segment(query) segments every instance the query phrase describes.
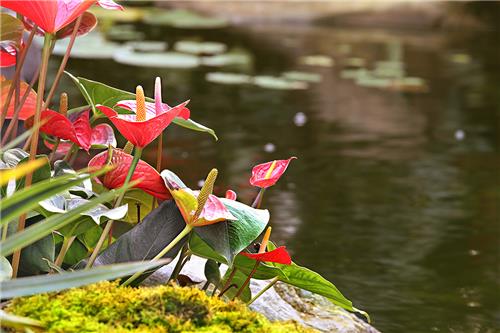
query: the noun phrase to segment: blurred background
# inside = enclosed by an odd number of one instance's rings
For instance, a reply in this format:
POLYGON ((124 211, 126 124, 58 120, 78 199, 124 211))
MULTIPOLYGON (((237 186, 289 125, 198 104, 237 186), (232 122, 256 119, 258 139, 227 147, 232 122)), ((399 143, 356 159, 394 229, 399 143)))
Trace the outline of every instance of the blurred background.
MULTIPOLYGON (((370 313, 375 326, 383 332, 500 332, 500 151, 500 2, 404 2, 392 1, 292 2, 270 1, 123 1, 125 12, 91 9, 99 18, 98 29, 76 41, 68 72, 130 91, 140 83, 152 97, 155 76, 163 78, 163 99, 172 106, 189 99, 193 119, 216 130, 219 140, 175 126, 167 128, 164 166, 181 175, 187 184, 194 188, 213 166, 219 168, 218 195, 230 188, 236 190, 241 201, 249 203, 257 192, 247 184, 252 165, 297 155, 283 179, 266 193, 263 206, 270 209, 275 241, 288 246, 295 261, 319 272, 334 283, 358 307, 370 313)), ((70 108, 85 102, 67 77, 60 88, 70 93, 70 108)), ((154 164, 156 148, 151 147, 144 158, 154 164)), ((67 40, 59 42, 53 52, 63 55, 67 40)), ((55 72, 61 58, 53 57, 51 73, 55 72)))

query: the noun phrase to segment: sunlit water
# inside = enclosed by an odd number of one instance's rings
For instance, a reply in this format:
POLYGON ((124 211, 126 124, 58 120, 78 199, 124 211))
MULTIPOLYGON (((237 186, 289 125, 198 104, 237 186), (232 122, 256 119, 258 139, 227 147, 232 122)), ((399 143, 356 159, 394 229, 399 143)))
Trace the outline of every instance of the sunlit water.
MULTIPOLYGON (((163 96, 172 105, 191 98, 192 118, 215 129, 220 139, 217 143, 208 135, 172 126, 167 129, 164 166, 173 170, 194 188, 213 166, 220 170, 217 192, 221 195, 228 187, 238 191, 240 201, 250 203, 256 191, 248 185, 251 167, 265 161, 296 156, 284 178, 265 194, 264 206, 271 211, 274 239, 289 247, 295 261, 319 272, 332 281, 356 306, 369 312, 376 327, 385 332, 500 332, 500 286, 499 151, 500 80, 498 32, 447 34, 443 33, 399 34, 389 32, 302 27, 264 27, 238 31, 233 29, 193 33, 140 26, 149 39, 170 42, 193 36, 244 48, 252 54, 254 62, 248 73, 277 75, 286 70, 300 70, 320 74, 323 80, 302 91, 285 91, 265 89, 249 85, 224 85, 205 82, 205 73, 222 70, 205 68, 190 70, 141 68, 117 64, 111 60, 72 60, 68 68, 72 73, 132 91, 136 84, 143 84, 151 96, 155 76, 162 76, 164 83, 163 96), (428 93, 405 93, 358 86, 351 80, 340 78, 344 60, 351 57, 364 58, 368 68, 376 61, 397 57, 405 64, 407 74, 425 79, 429 88, 428 93), (332 56, 336 63, 334 67, 310 67, 297 64, 300 56, 317 54, 332 56)), ((154 148, 145 153, 146 160, 155 161, 154 148)), ((67 89, 77 97, 69 81, 64 81, 67 89)))

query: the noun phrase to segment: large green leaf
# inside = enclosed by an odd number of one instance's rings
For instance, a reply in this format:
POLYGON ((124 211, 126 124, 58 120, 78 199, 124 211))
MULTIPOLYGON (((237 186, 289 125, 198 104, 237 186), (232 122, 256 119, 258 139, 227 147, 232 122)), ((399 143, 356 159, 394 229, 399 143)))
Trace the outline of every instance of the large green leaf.
POLYGON ((157 200, 151 195, 139 189, 132 189, 127 191, 122 202, 128 204, 128 208, 127 215, 121 220, 131 223, 135 224, 142 220, 152 211, 153 207, 153 202, 157 200), (138 219, 138 214, 140 211, 140 219, 138 219))
POLYGON ((216 261, 210 259, 206 261, 204 269, 204 274, 207 280, 207 282, 211 283, 220 288, 221 282, 221 276, 219 268, 219 266, 216 261))
POLYGON ((87 179, 97 177, 110 169, 108 168, 104 168, 92 174, 84 174, 85 170, 74 175, 71 174, 58 177, 52 179, 48 179, 33 185, 29 188, 20 190, 15 193, 10 197, 4 198, 0 201, 0 206, 2 207, 1 214, 0 225, 2 225, 37 207, 39 202, 76 185, 87 179))
POLYGON ((5 13, 1 13, 0 26, 0 42, 4 45, 13 44, 20 45, 22 38, 24 29, 24 25, 20 20, 13 16, 5 13))
MULTIPOLYGON (((143 260, 151 260, 166 246, 185 228, 185 223, 177 207, 173 201, 165 201, 158 207, 151 212, 143 221, 121 236, 111 245, 101 253, 97 257, 94 265, 103 265, 123 262, 143 260)), ((166 254, 163 258, 174 258, 186 240, 182 240, 175 247, 166 254)))
MULTIPOLYGON (((135 94, 109 86, 99 82, 79 77, 75 77, 69 73, 66 72, 78 87, 88 102, 92 107, 96 114, 99 112, 95 109, 95 105, 101 104, 113 108, 118 101, 125 100, 135 99, 135 94)), ((213 130, 190 119, 187 120, 177 117, 173 121, 173 123, 192 130, 209 133, 217 140, 217 136, 213 130)), ((150 98, 147 98, 148 101, 154 101, 150 98)))
MULTIPOLYGON (((43 165, 36 169, 32 174, 32 184, 34 184, 50 178, 51 176, 51 169, 49 160, 46 155, 37 155, 36 158, 39 159, 43 159, 43 165)), ((16 181, 16 189, 24 188, 25 181, 26 177, 23 177, 16 181)), ((17 164, 19 165, 29 163, 29 157, 25 157, 17 164)))
MULTIPOLYGON (((47 261, 53 262, 55 258, 55 243, 53 235, 49 234, 26 247, 21 252, 21 257, 19 269, 19 276, 36 275, 49 272, 50 270, 47 261)), ((37 215, 26 220, 26 227, 28 227, 43 220, 43 216, 37 215)))
POLYGON ((148 270, 159 266, 167 264, 170 260, 160 260, 152 262, 134 262, 96 267, 86 270, 81 270, 56 274, 14 279, 0 282, 0 288, 2 291, 2 298, 7 299, 49 292, 59 291, 70 288, 78 287, 105 280, 110 280, 129 275, 142 271, 148 270))
POLYGON ((68 265, 74 265, 76 264, 89 255, 89 251, 87 249, 84 244, 83 244, 77 239, 75 239, 68 250, 64 258, 64 263, 68 265))
MULTIPOLYGON (((50 234, 52 231, 57 230, 69 224, 79 218, 81 213, 91 209, 101 203, 107 202, 127 189, 125 188, 121 188, 117 190, 112 190, 99 196, 88 202, 64 214, 53 215, 38 223, 25 229, 21 232, 15 234, 4 241, 0 242, 0 255, 6 256, 12 254, 14 251, 19 250, 28 245, 50 234)), ((134 183, 130 183, 129 186, 133 186, 134 183)))
POLYGON ((225 221, 202 227, 194 228, 195 232, 219 254, 225 258, 227 263, 231 265, 236 255, 252 243, 263 231, 269 220, 269 212, 265 210, 256 209, 236 201, 221 198, 221 200, 233 216, 237 217, 237 221, 225 221))
MULTIPOLYGON (((237 270, 233 277, 231 281, 231 285, 235 285, 226 291, 224 294, 228 299, 233 299, 238 291, 247 279, 247 275, 242 272, 241 270, 237 270)), ((250 282, 243 290, 243 291, 239 297, 240 300, 244 302, 249 302, 252 297, 250 286, 250 282)), ((229 268, 224 277, 224 284, 225 284, 229 275, 231 270, 229 268)))

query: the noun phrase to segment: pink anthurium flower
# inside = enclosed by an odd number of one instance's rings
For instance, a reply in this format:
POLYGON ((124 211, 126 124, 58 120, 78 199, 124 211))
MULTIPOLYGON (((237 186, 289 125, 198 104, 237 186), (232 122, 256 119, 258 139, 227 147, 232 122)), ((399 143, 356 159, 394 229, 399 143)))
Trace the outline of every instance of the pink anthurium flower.
MULTIPOLYGON (((140 160, 139 161, 132 176, 131 181, 140 180, 140 182, 133 187, 138 188, 151 195, 161 200, 171 199, 171 196, 162 178, 156 169, 144 161, 140 160)), ((113 149, 110 164, 116 167, 104 175, 99 180, 106 188, 111 189, 120 188, 124 184, 126 176, 133 160, 133 156, 119 149, 113 149)), ((107 164, 109 155, 108 151, 103 151, 90 160, 88 166, 92 168, 100 168, 107 164)))
POLYGON ((161 174, 167 187, 175 201, 187 225, 193 227, 198 227, 208 225, 227 220, 237 220, 227 209, 220 199, 210 193, 200 213, 198 197, 200 195, 200 191, 194 191, 189 188, 172 172, 168 170, 164 170, 161 174))
POLYGON ((96 107, 107 116, 125 138, 135 146, 139 148, 143 148, 157 138, 163 131, 177 116, 187 120, 190 116, 190 111, 186 106, 189 101, 182 103, 175 107, 171 107, 161 102, 161 85, 155 85, 155 103, 145 102, 145 114, 139 117, 136 100, 126 100, 118 102, 115 106, 137 112, 137 114, 121 115, 111 108, 100 105, 96 107), (138 118, 145 120, 137 120, 138 118))
MULTIPOLYGON (((103 124, 99 124, 92 128, 91 133, 91 137, 90 141, 91 147, 89 148, 104 149, 110 145, 116 148, 116 139, 114 135, 113 129, 110 125, 102 123, 103 124)), ((61 141, 57 148, 57 153, 64 154, 68 153, 70 151, 73 144, 71 141, 61 141)), ((54 149, 54 144, 48 140, 44 140, 44 145, 50 149, 54 149)))
MULTIPOLYGON (((45 122, 40 128, 40 132, 65 140, 70 141, 88 152, 92 145, 98 145, 105 146, 109 145, 116 146, 116 140, 112 128, 106 124, 100 124, 91 129, 89 118, 89 110, 85 110, 74 116, 69 118, 60 113, 50 110, 46 110, 41 112, 41 119, 45 122)), ((71 146, 68 142, 62 142, 61 151, 65 150, 68 144, 71 146)), ((32 125, 32 117, 26 123, 27 128, 32 125)))
POLYGON ((26 18, 30 20, 46 33, 55 33, 72 23, 76 18, 82 14, 91 6, 95 3, 100 4, 103 8, 110 9, 122 9, 118 4, 110 5, 114 2, 110 0, 97 1, 95 0, 39 0, 35 1, 17 0, 1 0, 1 6, 12 10, 22 15, 26 18))
POLYGON ((225 198, 231 200, 235 201, 237 199, 237 195, 235 191, 231 190, 227 190, 225 196, 225 198))
POLYGON ((251 185, 262 188, 267 188, 274 185, 279 179, 286 170, 290 162, 297 157, 292 157, 286 160, 276 160, 258 165, 253 167, 250 182, 251 185))
POLYGON ((292 263, 290 255, 287 251, 285 246, 281 246, 275 249, 268 252, 266 251, 270 236, 271 231, 271 227, 268 227, 261 243, 258 253, 253 253, 241 252, 240 254, 247 257, 260 262, 270 262, 288 265, 292 263))

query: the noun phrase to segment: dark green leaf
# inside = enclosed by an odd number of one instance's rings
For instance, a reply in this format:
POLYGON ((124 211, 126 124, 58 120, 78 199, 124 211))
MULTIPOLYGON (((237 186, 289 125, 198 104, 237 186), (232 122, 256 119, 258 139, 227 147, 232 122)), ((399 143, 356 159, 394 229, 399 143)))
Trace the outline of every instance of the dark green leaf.
POLYGON ((216 261, 209 259, 206 262, 204 269, 204 273, 206 278, 208 282, 213 284, 218 287, 220 287, 221 277, 220 270, 219 272, 219 267, 216 261))
POLYGON ((236 201, 220 198, 232 215, 236 217, 237 221, 225 221, 202 227, 198 227, 194 229, 197 234, 219 254, 223 256, 231 266, 235 256, 241 251, 251 244, 263 231, 269 220, 269 212, 265 210, 256 209, 236 201))
POLYGON ((68 265, 74 265, 89 255, 89 252, 85 246, 77 239, 75 239, 68 250, 64 258, 64 263, 68 265))
MULTIPOLYGON (((236 294, 247 278, 247 275, 241 272, 241 270, 237 270, 232 279, 230 284, 235 284, 236 286, 229 289, 223 294, 229 299, 233 299, 236 294)), ((250 282, 243 290, 242 294, 239 297, 240 300, 244 302, 249 302, 252 297, 250 286, 250 282)), ((224 277, 224 284, 226 282, 231 270, 229 268, 224 277)))
MULTIPOLYGON (((21 276, 36 275, 49 272, 50 268, 44 258, 52 262, 55 260, 55 244, 53 235, 49 234, 41 239, 26 247, 21 252, 21 257, 19 269, 19 275, 21 276)), ((26 220, 26 228, 44 219, 42 215, 37 215, 26 220)))
MULTIPOLYGON (((36 158, 44 160, 44 164, 35 170, 32 175, 32 184, 38 183, 38 182, 49 179, 51 176, 51 169, 49 160, 46 155, 37 155, 36 158)), ((24 188, 25 180, 26 177, 23 177, 16 181, 16 189, 24 188)), ((24 164, 29 162, 29 157, 25 157, 20 161, 18 165, 24 164)))
POLYGON ((78 287, 105 280, 110 280, 129 275, 166 264, 169 260, 159 260, 152 262, 135 262, 97 267, 86 270, 81 270, 63 273, 15 279, 1 282, 0 287, 2 291, 2 298, 7 299, 49 292, 59 291, 70 288, 78 287))

